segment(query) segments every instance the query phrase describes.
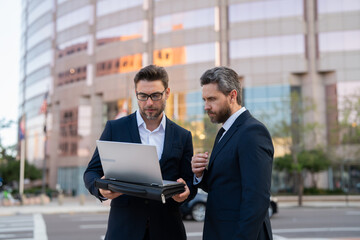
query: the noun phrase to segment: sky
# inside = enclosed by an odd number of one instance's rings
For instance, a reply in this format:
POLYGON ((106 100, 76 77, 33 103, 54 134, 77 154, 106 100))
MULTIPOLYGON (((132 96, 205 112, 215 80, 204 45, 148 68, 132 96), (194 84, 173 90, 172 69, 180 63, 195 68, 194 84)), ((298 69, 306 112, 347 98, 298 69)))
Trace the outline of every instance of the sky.
MULTIPOLYGON (((21 0, 0 0, 0 119, 12 120, 16 122, 18 117, 18 96, 19 74, 20 52, 21 10, 21 0)), ((10 129, 0 130, 0 138, 2 141, 2 145, 7 146, 16 144, 17 138, 17 122, 10 129)))

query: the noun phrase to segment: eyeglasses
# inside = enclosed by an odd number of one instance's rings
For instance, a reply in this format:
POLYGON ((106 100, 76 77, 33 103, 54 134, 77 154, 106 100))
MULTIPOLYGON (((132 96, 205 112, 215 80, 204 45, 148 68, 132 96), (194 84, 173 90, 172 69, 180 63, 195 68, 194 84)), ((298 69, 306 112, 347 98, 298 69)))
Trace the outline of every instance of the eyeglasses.
POLYGON ((139 92, 136 92, 137 99, 140 101, 147 101, 149 97, 150 97, 152 101, 157 101, 161 100, 166 89, 165 88, 163 92, 156 92, 149 94, 151 95, 139 92))

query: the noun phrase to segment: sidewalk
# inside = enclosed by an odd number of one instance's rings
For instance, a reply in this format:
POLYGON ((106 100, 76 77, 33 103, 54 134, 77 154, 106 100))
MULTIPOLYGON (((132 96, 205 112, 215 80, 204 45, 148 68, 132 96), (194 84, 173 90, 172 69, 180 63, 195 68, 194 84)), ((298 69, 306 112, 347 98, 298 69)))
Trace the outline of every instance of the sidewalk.
POLYGON ((65 197, 62 201, 62 205, 58 199, 54 199, 48 203, 42 204, 27 205, 7 206, 0 206, 0 216, 8 215, 25 214, 41 213, 42 214, 67 213, 75 213, 87 212, 85 213, 94 212, 108 212, 110 208, 110 201, 106 201, 102 203, 93 196, 87 196, 82 199, 79 197, 65 197))
MULTIPOLYGON (((311 196, 305 195, 307 196, 303 196, 302 202, 303 207, 360 207, 360 195, 352 195, 348 196, 344 195, 309 195, 311 196)), ((298 196, 273 196, 278 199, 278 204, 279 208, 294 207, 298 207, 298 196)))
MULTIPOLYGON (((8 215, 42 213, 43 214, 65 213, 94 212, 108 212, 109 210, 110 201, 101 202, 92 196, 87 196, 82 199, 79 197, 65 197, 62 202, 62 204, 59 203, 59 199, 54 199, 50 202, 45 204, 40 204, 17 206, 0 206, 0 216, 8 215)), ((303 196, 303 207, 360 207, 360 195, 354 196, 342 196, 303 196)), ((297 196, 273 196, 277 198, 279 208, 285 208, 298 207, 297 200, 297 196)))

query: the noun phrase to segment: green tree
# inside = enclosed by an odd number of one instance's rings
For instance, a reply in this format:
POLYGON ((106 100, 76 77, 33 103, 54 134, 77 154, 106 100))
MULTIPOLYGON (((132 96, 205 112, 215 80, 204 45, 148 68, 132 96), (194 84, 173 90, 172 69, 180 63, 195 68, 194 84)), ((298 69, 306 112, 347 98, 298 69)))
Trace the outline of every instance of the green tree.
MULTIPOLYGON (((20 161, 16 160, 15 155, 15 146, 10 146, 6 147, 2 145, 1 136, 0 137, 0 177, 3 178, 5 185, 14 181, 19 181, 20 167, 20 161)), ((35 166, 25 161, 25 178, 32 180, 41 179, 43 173, 35 166)), ((0 130, 11 127, 14 121, 4 119, 0 119, 0 130)))
MULTIPOLYGON (((20 161, 15 160, 15 158, 11 159, 7 159, 9 160, 5 163, 0 164, 0 176, 4 179, 4 183, 7 184, 15 181, 19 181, 20 165, 20 161)), ((25 178, 32 180, 41 179, 42 177, 42 171, 32 164, 29 164, 26 160, 25 163, 25 174, 24 172, 25 178)))
POLYGON ((299 160, 300 153, 304 152, 306 147, 305 144, 305 138, 310 136, 315 139, 317 135, 317 130, 322 128, 319 124, 310 122, 305 123, 303 120, 305 115, 312 111, 316 111, 316 107, 310 99, 302 100, 300 93, 297 91, 292 91, 289 99, 284 100, 284 102, 289 104, 282 104, 288 109, 276 109, 280 113, 286 113, 291 116, 290 120, 283 119, 275 123, 271 126, 270 130, 274 139, 275 144, 282 145, 287 148, 290 154, 286 154, 285 156, 275 159, 274 164, 275 168, 279 170, 284 170, 294 175, 294 190, 298 195, 298 205, 301 206, 304 187, 304 174, 306 169, 304 163, 299 160))
POLYGON ((207 115, 204 115, 204 118, 201 120, 196 120, 194 119, 186 121, 177 121, 175 120, 176 123, 192 132, 192 136, 194 149, 197 152, 211 151, 213 146, 214 140, 217 133, 218 129, 217 125, 212 123, 207 115))

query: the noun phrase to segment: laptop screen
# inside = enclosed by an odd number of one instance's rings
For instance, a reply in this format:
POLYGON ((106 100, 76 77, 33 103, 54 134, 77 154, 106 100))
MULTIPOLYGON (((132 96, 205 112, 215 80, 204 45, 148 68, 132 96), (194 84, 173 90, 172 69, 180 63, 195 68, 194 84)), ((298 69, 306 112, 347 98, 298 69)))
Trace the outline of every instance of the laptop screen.
POLYGON ((129 143, 97 140, 96 141, 105 177, 111 179, 128 182, 148 184, 163 185, 162 177, 158 158, 156 148, 154 145, 148 145, 133 143, 129 143))

